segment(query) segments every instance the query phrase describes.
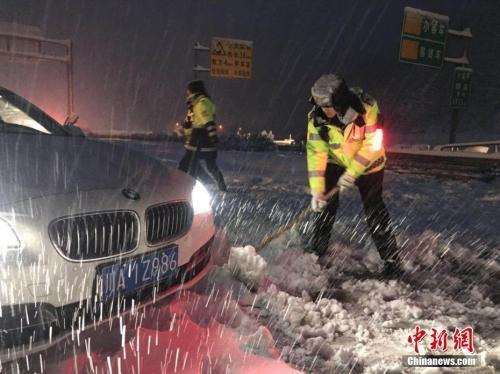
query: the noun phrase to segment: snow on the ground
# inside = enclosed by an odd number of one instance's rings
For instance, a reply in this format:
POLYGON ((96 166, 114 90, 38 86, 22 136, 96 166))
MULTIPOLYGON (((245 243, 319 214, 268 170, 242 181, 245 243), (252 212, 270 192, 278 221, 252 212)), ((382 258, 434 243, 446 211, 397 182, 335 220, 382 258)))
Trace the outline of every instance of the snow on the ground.
MULTIPOLYGON (((408 343, 408 337, 417 326, 431 333, 431 329, 447 329, 451 335, 455 328, 474 327, 474 347, 482 359, 482 366, 474 372, 493 372, 500 369, 500 231, 498 227, 500 216, 500 182, 460 181, 386 173, 384 195, 397 232, 398 242, 405 260, 406 276, 401 280, 386 280, 377 276, 382 264, 367 231, 359 197, 354 191, 342 196, 328 256, 321 259, 303 250, 298 229, 292 230, 270 244, 258 254, 253 250, 265 236, 292 218, 309 204, 304 155, 274 153, 220 152, 219 159, 231 192, 224 194, 215 193, 214 212, 218 223, 224 229, 233 248, 232 268, 240 268, 239 278, 258 290, 256 299, 251 303, 268 317, 258 321, 271 330, 282 358, 301 370, 320 373, 343 372, 387 373, 392 372, 447 372, 439 369, 415 370, 402 367, 402 355, 413 353, 413 346, 408 343)), ((169 148, 168 162, 180 158, 180 153, 169 148)), ((429 339, 420 344, 420 353, 429 352, 429 339)))
MULTIPOLYGON (((460 272, 453 274, 456 267, 451 260, 467 258, 470 266, 480 266, 483 270, 490 268, 492 263, 480 259, 472 260, 473 254, 462 248, 451 247, 448 242, 437 239, 432 232, 424 232, 420 237, 415 250, 407 259, 406 267, 408 274, 405 281, 377 279, 378 260, 373 250, 362 257, 347 246, 340 245, 332 251, 332 259, 323 269, 317 262, 316 256, 283 244, 294 240, 289 238, 283 239, 261 254, 267 258, 267 267, 259 296, 262 304, 267 305, 272 316, 269 325, 279 343, 283 358, 301 369, 314 372, 355 372, 382 373, 389 367, 396 371, 403 370, 401 360, 402 354, 412 354, 412 347, 406 343, 407 337, 416 326, 429 331, 433 328, 453 331, 455 327, 473 326, 475 331, 475 343, 485 365, 495 364, 498 370, 498 354, 500 326, 500 308, 481 292, 482 283, 474 281, 474 272, 464 279, 460 272), (448 253, 453 253, 449 260, 437 260, 446 257, 448 253)), ((243 266, 248 267, 252 254, 260 259, 255 264, 262 261, 251 247, 244 247, 252 250, 243 255, 244 248, 239 248, 240 257, 245 259, 243 266)), ((497 288, 500 283, 498 277, 496 281, 489 280, 497 288)), ((425 345, 420 351, 426 353, 425 345)))
POLYGON ((251 246, 244 247, 235 247, 231 248, 227 265, 233 276, 239 279, 247 285, 258 284, 260 283, 263 273, 267 265, 266 261, 260 256, 256 252, 255 248, 251 246))
MULTIPOLYGON (((426 285, 425 280, 433 279, 430 271, 413 272, 405 281, 379 279, 376 272, 370 275, 365 271, 373 265, 354 255, 345 247, 335 254, 336 261, 321 270, 314 255, 305 253, 297 248, 284 249, 279 256, 271 256, 258 295, 261 305, 265 305, 271 316, 268 325, 273 332, 281 350, 282 358, 303 370, 313 372, 383 372, 387 368, 402 370, 402 354, 412 354, 413 346, 406 343, 408 337, 416 326, 428 331, 446 329, 452 333, 455 328, 474 327, 476 352, 482 356, 483 366, 494 364, 498 357, 500 318, 500 308, 482 294, 478 285, 451 292, 448 288, 439 287, 435 280, 426 285)), ((245 258, 244 267, 249 263, 248 257, 259 256, 251 249, 245 258)), ((423 344, 420 348, 421 353, 433 353, 423 344)), ((453 274, 447 274, 447 278, 454 278, 453 274)))

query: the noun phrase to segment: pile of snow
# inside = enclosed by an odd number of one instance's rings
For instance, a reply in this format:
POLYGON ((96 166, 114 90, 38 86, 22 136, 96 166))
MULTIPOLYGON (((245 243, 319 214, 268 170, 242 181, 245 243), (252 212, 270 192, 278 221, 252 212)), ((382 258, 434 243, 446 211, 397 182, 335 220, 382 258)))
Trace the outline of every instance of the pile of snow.
POLYGON ((314 296, 323 291, 328 287, 328 278, 317 262, 318 257, 315 255, 296 248, 287 248, 279 250, 279 253, 267 259, 258 254, 253 246, 248 245, 243 247, 231 247, 227 267, 234 277, 240 280, 251 288, 255 288, 264 283, 273 283, 290 294, 314 296), (272 264, 271 268, 268 266, 272 264))
POLYGON ((263 275, 267 265, 266 261, 260 256, 256 252, 255 248, 249 245, 242 247, 233 247, 231 248, 227 266, 234 277, 240 280, 251 288, 258 286, 261 283, 263 275))
MULTIPOLYGON (((329 373, 333 372, 372 373, 403 372, 402 355, 414 353, 412 344, 408 344, 408 337, 417 326, 431 334, 432 328, 452 332, 456 328, 474 327, 475 352, 481 356, 483 366, 500 368, 499 335, 496 326, 500 326, 500 306, 490 299, 491 292, 500 287, 500 278, 490 276, 498 273, 498 264, 480 253, 431 230, 426 230, 416 236, 404 233, 399 236, 407 274, 404 280, 385 280, 378 277, 381 261, 373 246, 355 249, 342 242, 333 241, 330 251, 330 262, 318 261, 318 257, 303 250, 297 240, 289 235, 276 241, 262 252, 263 259, 252 251, 236 251, 245 263, 255 264, 264 261, 267 267, 259 267, 259 279, 267 288, 262 287, 257 295, 261 305, 265 305, 270 316, 267 324, 279 346, 282 359, 305 372, 329 373)), ((421 354, 431 353, 428 340, 419 346, 421 354)), ((241 278, 255 279, 253 267, 246 265, 252 271, 247 275, 239 273, 241 278)))
POLYGON ((318 257, 310 253, 306 253, 302 250, 297 248, 285 248, 279 254, 268 260, 269 265, 266 274, 267 280, 276 285, 279 289, 287 292, 293 295, 309 295, 307 297, 316 295, 326 289, 329 283, 326 275, 317 262, 318 257))
MULTIPOLYGON (((358 327, 342 304, 334 299, 321 299, 317 302, 313 302, 309 298, 290 296, 287 292, 279 291, 275 285, 271 285, 264 296, 272 300, 270 309, 274 316, 274 330, 281 335, 280 339, 288 343, 282 349, 282 356, 285 361, 291 362, 295 365, 314 372, 320 368, 324 370, 332 369, 338 370, 343 369, 347 372, 356 368, 356 372, 362 368, 362 362, 352 346, 348 347, 335 346, 334 341, 340 338, 348 331, 357 331, 358 327)), ((360 330, 359 335, 361 340, 365 334, 360 330)))
MULTIPOLYGON (((450 330, 473 326, 476 351, 483 357, 483 365, 498 366, 498 355, 495 350, 500 344, 497 331, 490 326, 500 326, 500 308, 489 299, 482 284, 466 284, 453 272, 454 260, 468 258, 469 262, 483 269, 491 262, 473 255, 468 249, 444 240, 431 231, 427 231, 413 239, 412 253, 406 253, 406 269, 412 269, 404 281, 378 279, 380 260, 372 250, 357 251, 337 242, 332 250, 332 261, 321 266, 316 255, 305 252, 298 247, 273 246, 263 252, 264 259, 250 246, 231 249, 231 264, 237 264, 240 278, 269 285, 257 294, 261 304, 266 306, 270 315, 268 325, 280 345, 281 357, 300 369, 313 372, 352 372, 381 373, 388 368, 394 372, 403 370, 401 357, 405 354, 413 354, 413 346, 406 341, 417 325, 430 332, 432 328, 450 330)), ((420 346, 421 353, 431 353, 427 342, 420 346)))
MULTIPOLYGON (((489 293, 500 286, 500 279, 493 277, 482 283, 481 271, 485 277, 496 273, 498 264, 490 259, 431 230, 426 230, 419 235, 401 234, 399 238, 408 274, 404 280, 389 280, 379 279, 381 260, 373 246, 353 248, 342 242, 333 241, 329 261, 318 261, 318 257, 301 249, 296 237, 288 235, 275 241, 258 256, 252 247, 233 248, 230 262, 237 265, 239 278, 263 285, 257 295, 261 305, 265 305, 270 316, 267 325, 278 342, 282 359, 305 371, 325 373, 334 372, 370 373, 397 372, 404 370, 401 357, 405 354, 413 354, 413 346, 406 341, 417 325, 430 333, 432 328, 452 330, 456 328, 474 327, 475 348, 482 358, 482 365, 496 367, 500 365, 498 350, 500 340, 495 326, 500 326, 500 307, 489 298, 489 293)), ((421 354, 430 353, 429 341, 420 346, 421 354)))

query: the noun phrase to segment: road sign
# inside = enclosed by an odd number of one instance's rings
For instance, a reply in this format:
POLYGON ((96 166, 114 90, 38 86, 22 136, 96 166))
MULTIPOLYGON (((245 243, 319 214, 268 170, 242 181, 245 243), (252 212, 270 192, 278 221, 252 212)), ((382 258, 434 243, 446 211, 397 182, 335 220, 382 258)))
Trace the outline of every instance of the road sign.
POLYGON ((471 78, 473 70, 471 68, 461 67, 456 67, 454 73, 452 86, 451 99, 451 107, 455 108, 466 107, 470 91, 471 78))
POLYGON ((212 39, 210 53, 211 60, 210 69, 210 75, 214 77, 232 78, 251 79, 252 64, 253 42, 249 41, 214 37, 212 39))
POLYGON ((439 68, 442 66, 445 51, 449 20, 448 16, 433 13, 422 10, 409 7, 404 7, 404 17, 401 38, 399 60, 403 62, 416 64, 439 68))

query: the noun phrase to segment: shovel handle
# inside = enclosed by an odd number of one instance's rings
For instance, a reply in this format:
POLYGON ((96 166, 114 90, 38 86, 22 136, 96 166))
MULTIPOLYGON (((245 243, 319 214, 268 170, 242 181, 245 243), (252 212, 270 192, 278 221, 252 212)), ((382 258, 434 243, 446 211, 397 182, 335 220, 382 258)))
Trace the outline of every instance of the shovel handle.
POLYGON ((325 196, 327 201, 328 201, 334 197, 340 191, 340 187, 338 186, 336 186, 329 190, 325 196))
MULTIPOLYGON (((277 229, 277 230, 270 234, 266 235, 259 245, 255 249, 257 253, 259 251, 263 248, 273 240, 280 236, 289 230, 295 225, 303 221, 312 213, 312 208, 308 207, 302 211, 292 219, 277 229)), ((336 186, 329 190, 325 196, 327 201, 333 198, 341 189, 337 186, 336 186)))

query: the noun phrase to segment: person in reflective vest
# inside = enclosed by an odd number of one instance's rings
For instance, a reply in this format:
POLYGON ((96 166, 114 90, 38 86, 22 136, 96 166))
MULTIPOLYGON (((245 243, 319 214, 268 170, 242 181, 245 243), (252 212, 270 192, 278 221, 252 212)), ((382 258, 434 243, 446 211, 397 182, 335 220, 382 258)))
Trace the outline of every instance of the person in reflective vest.
POLYGON ((346 190, 357 187, 361 195, 368 226, 374 242, 384 263, 384 274, 389 275, 401 275, 402 269, 395 236, 390 223, 390 217, 382 197, 383 178, 386 158, 382 140, 382 122, 377 103, 375 99, 358 88, 349 88, 341 77, 335 74, 328 74, 320 77, 314 84, 311 90, 313 107, 308 116, 307 145, 307 155, 308 177, 312 195, 311 208, 315 213, 314 224, 305 234, 306 249, 316 252, 320 256, 326 254, 339 201, 339 193, 327 203, 325 194, 338 184, 341 196, 346 190))
POLYGON ((198 80, 189 82, 187 89, 187 114, 182 127, 182 132, 185 138, 185 154, 179 164, 179 169, 196 177, 198 165, 201 161, 204 168, 207 173, 214 181, 221 191, 227 190, 223 175, 218 167, 216 162, 217 156, 217 150, 216 145, 218 141, 217 136, 215 119, 216 108, 206 91, 203 81, 198 80))

